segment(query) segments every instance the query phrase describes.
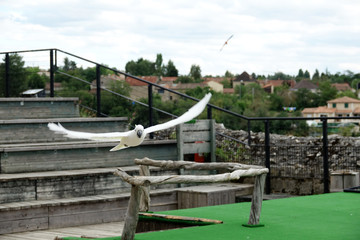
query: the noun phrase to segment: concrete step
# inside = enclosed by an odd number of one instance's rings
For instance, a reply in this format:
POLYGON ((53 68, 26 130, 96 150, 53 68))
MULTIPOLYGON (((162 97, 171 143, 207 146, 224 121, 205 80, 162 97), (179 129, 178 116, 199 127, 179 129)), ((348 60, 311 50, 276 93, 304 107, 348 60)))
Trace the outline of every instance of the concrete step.
POLYGON ((177 155, 176 140, 146 140, 139 146, 114 152, 108 151, 117 144, 116 143, 87 141, 69 142, 36 143, 28 144, 20 144, 0 145, 0 173, 24 173, 29 172, 52 171, 83 169, 129 166, 133 165, 133 159, 147 157, 162 160, 177 159, 177 155))
MULTIPOLYGON (((117 194, 126 192, 130 192, 131 186, 113 174, 116 169, 114 166, 113 168, 102 168, 75 170, 26 173, 8 174, 0 174, 0 204, 16 202, 32 201, 37 200, 46 200, 81 197, 108 194, 117 194)), ((179 171, 162 171, 158 168, 152 166, 150 169, 152 176, 163 175, 176 175, 179 171)), ((128 166, 122 167, 129 175, 139 175, 139 166, 128 166)), ((178 185, 158 185, 157 188, 174 188, 178 185)))
MULTIPOLYGON (((126 213, 130 195, 129 191, 124 193, 100 195, 61 199, 39 200, 0 204, 0 235, 4 234, 36 230, 78 226, 110 222, 123 221, 126 213)), ((252 190, 253 186, 248 184, 241 184, 225 183, 221 184, 204 185, 196 187, 186 188, 159 189, 151 190, 150 195, 151 200, 150 211, 167 211, 182 208, 203 206, 234 203, 236 195, 248 194, 252 190), (197 206, 186 204, 193 198, 197 199, 197 206), (184 192, 191 195, 189 199, 185 199, 184 192), (214 202, 208 201, 210 199, 223 199, 220 201, 214 202), (199 196, 204 194, 208 197, 199 196)))
MULTIPOLYGON (((114 195, 98 195, 87 197, 81 197, 64 199, 31 201, 16 203, 0 204, 0 235, 4 234, 28 231, 44 229, 48 229, 95 224, 110 222, 123 221, 125 217, 129 198, 129 193, 122 193, 114 195)), ((177 209, 177 204, 176 191, 169 189, 153 190, 150 196, 152 201, 150 211, 164 211, 177 209)))
POLYGON ((70 141, 74 141, 74 139, 67 138, 62 135, 49 130, 47 126, 48 122, 61 123, 66 128, 77 131, 92 132, 96 133, 103 132, 109 132, 120 131, 118 132, 128 131, 128 119, 125 117, 110 117, 108 118, 57 118, 35 119, 22 119, 0 120, 0 144, 14 144, 25 143, 48 142, 70 141))
POLYGON ((49 118, 68 118, 79 117, 78 98, 0 98, 0 115, 2 120, 7 119, 26 119, 49 118))

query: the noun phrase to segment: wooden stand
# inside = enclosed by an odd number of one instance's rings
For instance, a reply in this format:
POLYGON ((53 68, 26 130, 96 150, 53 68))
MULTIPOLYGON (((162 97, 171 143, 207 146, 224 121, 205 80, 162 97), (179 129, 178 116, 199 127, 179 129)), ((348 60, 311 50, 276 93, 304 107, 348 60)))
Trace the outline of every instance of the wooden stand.
POLYGON ((131 194, 121 240, 133 240, 135 235, 136 228, 140 206, 142 210, 148 210, 150 202, 149 191, 149 185, 166 184, 199 183, 214 183, 236 181, 240 179, 240 177, 256 177, 252 200, 250 215, 248 223, 249 226, 258 226, 260 217, 265 180, 268 169, 257 166, 252 166, 233 163, 207 163, 209 164, 180 161, 157 161, 146 158, 144 159, 135 159, 135 164, 150 166, 159 166, 165 169, 174 169, 178 168, 210 170, 229 170, 233 172, 207 176, 185 175, 161 176, 148 176, 149 174, 148 168, 141 167, 141 176, 130 176, 123 170, 119 168, 115 171, 115 175, 118 175, 122 180, 127 182, 132 185, 131 194))

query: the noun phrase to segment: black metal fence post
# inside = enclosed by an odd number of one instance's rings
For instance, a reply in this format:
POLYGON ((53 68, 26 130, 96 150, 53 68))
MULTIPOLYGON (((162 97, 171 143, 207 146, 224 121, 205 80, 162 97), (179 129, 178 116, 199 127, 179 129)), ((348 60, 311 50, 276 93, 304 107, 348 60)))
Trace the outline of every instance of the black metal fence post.
POLYGON ((269 120, 265 120, 265 167, 269 169, 269 173, 267 174, 266 181, 266 194, 270 194, 271 192, 271 177, 270 160, 270 139, 269 124, 269 120))
POLYGON ((248 130, 248 144, 250 147, 251 143, 251 122, 249 119, 247 124, 248 130))
POLYGON ((97 104, 97 117, 101 117, 102 116, 101 113, 101 80, 100 65, 97 64, 96 67, 96 88, 97 104))
POLYGON ((50 97, 54 97, 54 66, 53 61, 54 63, 53 58, 53 51, 51 48, 50 53, 50 97))
MULTIPOLYGON (((150 83, 148 86, 148 98, 149 114, 149 126, 153 126, 154 122, 153 121, 153 99, 152 86, 150 83)), ((152 138, 153 140, 153 135, 151 132, 149 136, 151 140, 152 138)))
POLYGON ((329 171, 328 152, 328 133, 327 118, 323 118, 322 120, 321 118, 323 130, 323 175, 324 193, 329 193, 330 191, 329 184, 330 180, 329 175, 329 171))
POLYGON ((55 54, 54 65, 56 71, 57 68, 57 49, 54 49, 55 54))
POLYGON ((212 107, 209 105, 207 105, 207 119, 212 119, 212 107))
POLYGON ((8 53, 6 53, 5 56, 5 97, 9 97, 10 95, 10 58, 8 53))

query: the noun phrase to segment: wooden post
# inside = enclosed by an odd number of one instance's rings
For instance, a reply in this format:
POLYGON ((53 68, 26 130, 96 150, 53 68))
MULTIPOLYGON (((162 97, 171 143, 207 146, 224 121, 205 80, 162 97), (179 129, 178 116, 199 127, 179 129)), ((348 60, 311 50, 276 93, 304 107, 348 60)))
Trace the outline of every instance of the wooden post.
POLYGON ((268 174, 260 174, 262 175, 257 175, 255 178, 254 190, 253 191, 252 201, 248 225, 258 225, 259 223, 261 212, 264 189, 264 188, 266 176, 268 174))
POLYGON ((181 124, 176 127, 177 146, 178 154, 178 160, 180 161, 184 160, 183 143, 183 138, 182 134, 183 130, 183 124, 181 124))
POLYGON ((134 238, 138 220, 139 208, 140 197, 141 187, 136 185, 132 185, 130 198, 127 211, 125 222, 121 238, 123 240, 133 240, 134 238))
POLYGON ((211 162, 216 162, 216 136, 215 121, 216 120, 212 119, 209 121, 210 127, 210 132, 211 136, 210 139, 211 158, 211 162))
MULTIPOLYGON (((140 203, 140 211, 145 212, 149 211, 150 205, 150 186, 141 186, 140 203)), ((149 166, 141 165, 139 167, 140 169, 139 174, 140 172, 140 176, 150 176, 150 173, 149 166)))

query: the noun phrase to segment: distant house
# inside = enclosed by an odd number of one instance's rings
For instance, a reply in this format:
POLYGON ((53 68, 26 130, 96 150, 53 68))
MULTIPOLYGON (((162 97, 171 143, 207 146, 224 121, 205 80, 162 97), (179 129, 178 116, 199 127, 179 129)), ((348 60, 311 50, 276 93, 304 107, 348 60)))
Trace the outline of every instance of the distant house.
POLYGON ((222 83, 220 82, 224 81, 224 78, 220 77, 210 77, 206 78, 203 78, 204 81, 202 82, 204 83, 208 86, 214 91, 222 93, 224 88, 222 83))
POLYGON ((278 79, 280 80, 266 80, 258 81, 258 82, 262 88, 263 88, 265 92, 271 93, 275 93, 274 92, 275 87, 277 87, 285 85, 290 86, 288 87, 292 88, 296 85, 296 81, 294 80, 282 80, 278 79))
POLYGON ((223 91, 224 94, 234 94, 235 93, 235 89, 233 88, 224 88, 223 91))
MULTIPOLYGON (((110 89, 115 82, 118 81, 123 81, 125 80, 125 76, 121 74, 122 75, 111 74, 107 74, 109 75, 101 75, 100 80, 101 86, 106 88, 110 89)), ((91 84, 91 90, 96 89, 96 80, 93 80, 91 84)), ((96 91, 91 91, 94 92, 96 91)))
MULTIPOLYGON (((327 102, 327 106, 323 106, 315 108, 306 108, 302 111, 302 115, 305 117, 341 117, 348 116, 346 117, 356 116, 360 116, 360 100, 348 97, 342 97, 340 98, 334 99, 327 102)), ((352 119, 348 120, 337 120, 337 122, 360 122, 360 120, 355 119, 352 119)), ((329 120, 330 122, 334 122, 334 120, 329 120)), ((319 122, 321 121, 319 120, 314 120, 319 122)))
MULTIPOLYGON (((136 79, 137 78, 130 77, 126 77, 125 81, 130 85, 131 89, 130 97, 137 100, 148 96, 148 85, 147 83, 136 79)), ((153 83, 157 83, 158 81, 158 77, 156 76, 140 76, 138 77, 149 82, 153 83)), ((157 89, 153 89, 153 92, 157 91, 157 89)))
POLYGON ((355 89, 351 88, 351 86, 347 83, 333 83, 335 84, 331 84, 331 86, 336 88, 337 90, 338 91, 342 91, 340 92, 351 90, 349 91, 355 92, 355 89))
POLYGON ((237 86, 241 85, 245 85, 253 83, 257 83, 256 82, 253 78, 252 80, 252 76, 250 75, 245 71, 243 73, 235 77, 235 79, 233 81, 233 88, 235 88, 237 86))
POLYGON ((312 92, 315 93, 317 92, 319 87, 316 85, 307 80, 303 80, 301 81, 294 86, 295 87, 290 88, 291 91, 298 91, 300 89, 307 89, 312 92))
MULTIPOLYGON (((54 91, 57 92, 55 91, 59 91, 63 90, 62 83, 58 82, 54 82, 54 91)), ((50 93, 50 84, 48 81, 45 86, 45 92, 48 96, 50 93)))
POLYGON ((179 78, 177 77, 161 77, 160 80, 162 82, 174 82, 179 78))

